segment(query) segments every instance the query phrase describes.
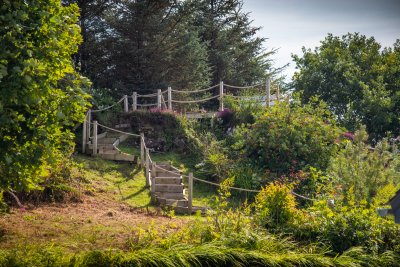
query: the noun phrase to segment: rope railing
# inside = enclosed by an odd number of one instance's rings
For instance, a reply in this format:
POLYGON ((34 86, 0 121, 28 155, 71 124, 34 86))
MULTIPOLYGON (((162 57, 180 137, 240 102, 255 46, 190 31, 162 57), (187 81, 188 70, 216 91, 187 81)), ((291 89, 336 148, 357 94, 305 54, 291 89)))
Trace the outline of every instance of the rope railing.
POLYGON ((192 90, 188 91, 184 90, 179 90, 171 89, 172 92, 181 93, 189 94, 192 93, 198 93, 208 91, 215 88, 219 86, 219 84, 215 84, 217 85, 214 85, 210 87, 204 89, 192 90))
POLYGON ((122 97, 119 101, 112 105, 104 108, 95 110, 91 110, 92 113, 104 111, 109 109, 119 104, 123 101, 124 101, 124 97, 122 97))
POLYGON ((218 95, 210 97, 204 99, 194 100, 171 100, 172 103, 194 103, 203 102, 213 99, 221 97, 218 95))
MULTIPOLYGON (((228 96, 239 100, 244 99, 248 96, 241 96, 239 91, 230 91, 230 89, 239 89, 252 90, 257 89, 257 92, 251 91, 254 96, 254 94, 265 95, 265 99, 260 99, 260 101, 265 101, 267 106, 271 106, 270 100, 277 100, 281 99, 279 92, 279 84, 268 79, 265 84, 265 88, 263 87, 263 83, 256 84, 248 86, 236 86, 222 83, 222 81, 218 84, 203 89, 191 90, 177 90, 170 87, 166 90, 157 89, 157 93, 145 94, 139 94, 135 91, 130 98, 132 98, 132 106, 131 110, 135 111, 139 108, 157 107, 159 109, 168 109, 173 110, 173 103, 184 104, 188 104, 205 102, 214 99, 219 99, 219 106, 218 110, 220 111, 224 109, 224 99, 228 96), (208 97, 206 96, 199 96, 206 98, 198 99, 192 99, 196 97, 187 98, 185 95, 200 93, 203 93, 218 88, 219 86, 219 92, 213 92, 212 96, 208 97), (138 98, 151 98, 156 96, 156 103, 148 103, 145 101, 139 104, 138 98), (173 100, 173 93, 184 95, 173 100), (275 98, 270 93, 275 86, 275 98)), ((96 110, 92 110, 92 112, 99 112, 107 110, 123 102, 124 102, 123 109, 125 112, 129 112, 129 100, 127 95, 126 95, 111 106, 96 110)))
POLYGON ((85 120, 85 122, 91 125, 96 125, 109 130, 115 132, 127 135, 136 137, 140 137, 142 135, 130 133, 118 130, 104 125, 99 123, 96 121, 97 122, 92 122, 85 120))

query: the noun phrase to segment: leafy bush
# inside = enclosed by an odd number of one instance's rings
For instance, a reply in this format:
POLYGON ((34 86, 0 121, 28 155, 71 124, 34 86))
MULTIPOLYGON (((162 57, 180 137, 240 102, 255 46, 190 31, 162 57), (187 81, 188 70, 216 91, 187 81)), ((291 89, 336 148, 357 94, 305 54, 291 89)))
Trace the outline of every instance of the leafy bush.
POLYGON ((268 185, 264 188, 261 191, 256 197, 255 203, 258 222, 265 227, 274 227, 282 226, 291 222, 294 218, 297 212, 295 199, 291 192, 291 187, 287 185, 276 182, 268 185))
POLYGON ((319 169, 323 170, 327 167, 330 157, 337 151, 338 147, 335 141, 343 130, 337 127, 333 118, 327 110, 325 105, 321 102, 302 106, 298 103, 290 104, 283 102, 264 110, 263 114, 256 118, 256 122, 249 127, 243 127, 235 131, 235 140, 234 149, 239 150, 240 158, 249 158, 253 163, 254 168, 272 173, 277 173, 278 176, 306 168, 308 166, 313 166, 319 169))
POLYGON ((0 189, 31 190, 37 187, 39 175, 46 164, 52 164, 57 157, 67 155, 73 145, 73 138, 72 129, 76 123, 83 120, 88 96, 83 89, 89 85, 88 80, 80 76, 74 69, 72 65, 72 55, 77 52, 78 46, 82 39, 79 33, 78 18, 78 6, 74 4, 67 6, 56 0, 31 2, 23 1, 2 1, 2 16, 0 16, 0 41, 2 49, 0 53, 0 189))

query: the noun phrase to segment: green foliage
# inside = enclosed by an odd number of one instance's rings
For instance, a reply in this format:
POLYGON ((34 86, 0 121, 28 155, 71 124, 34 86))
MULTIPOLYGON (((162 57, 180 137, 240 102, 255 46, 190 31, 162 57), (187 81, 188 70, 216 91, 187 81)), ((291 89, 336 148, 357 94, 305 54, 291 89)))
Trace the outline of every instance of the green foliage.
POLYGON ((310 242, 319 242, 331 248, 334 252, 341 253, 353 247, 364 247, 372 253, 381 253, 385 251, 393 251, 399 254, 400 242, 397 237, 400 227, 394 223, 393 218, 385 218, 379 217, 375 209, 362 206, 358 207, 340 206, 329 208, 324 201, 316 203, 310 210, 310 214, 292 224, 287 230, 293 234, 296 239, 310 242))
POLYGON ((0 55, 1 82, 0 87, 0 122, 2 126, 0 130, 0 188, 12 188, 16 190, 29 190, 35 188, 38 182, 38 176, 46 162, 50 164, 60 157, 71 152, 73 148, 73 136, 71 129, 77 122, 82 120, 87 102, 87 96, 81 88, 88 82, 74 71, 71 62, 71 56, 76 52, 81 39, 76 23, 78 19, 78 9, 76 5, 64 6, 58 1, 2 1, 1 10, 4 15, 0 16, 0 44, 1 48, 0 55))
POLYGON ((257 219, 261 225, 267 228, 272 227, 272 228, 284 226, 292 221, 296 215, 296 202, 294 197, 291 193, 291 186, 276 182, 268 185, 262 189, 260 193, 256 196, 255 207, 256 207, 257 219))
MULTIPOLYGON (((400 164, 398 150, 396 144, 390 145, 388 141, 384 139, 377 144, 375 148, 371 148, 367 143, 368 136, 364 127, 355 133, 353 142, 348 141, 345 148, 332 158, 327 172, 332 178, 335 188, 336 195, 347 204, 354 205, 358 205, 365 201, 370 205, 379 192, 382 194, 382 189, 394 193, 395 189, 400 185, 400 164)), ((391 197, 375 201, 377 205, 382 205, 391 197)))
POLYGON ((373 37, 369 38, 363 35, 350 33, 340 38, 329 34, 314 51, 303 49, 303 55, 293 57, 299 71, 295 73, 293 82, 297 91, 303 91, 302 99, 306 102, 313 96, 318 95, 329 105, 329 109, 337 116, 338 121, 351 131, 355 131, 362 124, 366 125, 371 140, 379 140, 390 130, 392 134, 399 135, 399 90, 400 82, 399 75, 400 41, 395 42, 393 49, 388 48, 381 51, 381 46, 373 37))
POLYGON ((132 90, 152 93, 154 89, 170 87, 191 90, 205 87, 217 83, 222 79, 231 84, 249 85, 264 80, 268 72, 272 72, 270 56, 276 51, 264 51, 264 43, 266 39, 256 37, 259 27, 252 27, 250 16, 242 10, 243 1, 175 1, 155 0, 115 2, 111 0, 95 1, 82 1, 69 0, 65 2, 77 2, 81 11, 80 23, 84 39, 76 60, 83 73, 89 77, 97 88, 105 88, 118 98, 125 94, 131 94, 132 90))
POLYGON ((291 172, 303 169, 309 166, 313 166, 319 169, 325 169, 331 156, 338 150, 335 141, 339 136, 342 130, 336 126, 335 122, 327 110, 323 103, 315 103, 302 106, 296 102, 292 106, 285 102, 283 102, 264 110, 264 113, 258 117, 254 124, 249 127, 243 127, 236 130, 235 135, 236 142, 233 147, 240 152, 239 158, 249 158, 253 163, 254 169, 269 173, 288 174, 291 172))

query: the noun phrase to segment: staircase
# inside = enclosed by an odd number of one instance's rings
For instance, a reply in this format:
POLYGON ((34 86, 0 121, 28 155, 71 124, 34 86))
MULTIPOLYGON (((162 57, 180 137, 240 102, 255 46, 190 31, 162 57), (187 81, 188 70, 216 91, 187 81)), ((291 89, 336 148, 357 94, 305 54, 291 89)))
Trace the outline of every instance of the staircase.
MULTIPOLYGON (((123 134, 111 132, 105 132, 97 136, 97 155, 101 158, 109 160, 120 161, 136 162, 137 158, 133 155, 128 154, 121 151, 117 147, 122 141, 126 140, 128 136, 123 134)), ((94 141, 90 140, 87 146, 87 153, 93 155, 93 142, 94 141)))
MULTIPOLYGON (((188 200, 185 194, 184 183, 183 185, 182 177, 179 170, 174 167, 169 163, 156 163, 156 167, 153 167, 152 177, 152 181, 154 181, 154 185, 152 185, 152 191, 156 201, 160 206, 165 207, 169 207, 174 209, 176 213, 189 213, 188 200)), ((192 207, 192 213, 195 213, 198 209, 205 213, 205 209, 200 207, 192 207)))

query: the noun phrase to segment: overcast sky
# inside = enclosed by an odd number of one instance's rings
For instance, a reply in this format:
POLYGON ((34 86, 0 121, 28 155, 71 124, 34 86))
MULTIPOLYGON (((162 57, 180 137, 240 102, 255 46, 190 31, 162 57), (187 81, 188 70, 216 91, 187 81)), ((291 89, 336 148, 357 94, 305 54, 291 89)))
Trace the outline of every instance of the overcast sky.
POLYGON ((300 54, 302 46, 313 49, 330 33, 337 36, 341 36, 349 32, 359 32, 369 37, 374 36, 376 40, 384 46, 392 46, 396 39, 400 39, 400 0, 244 0, 244 4, 243 9, 247 12, 251 12, 250 17, 253 21, 253 25, 262 27, 258 35, 269 39, 265 43, 266 49, 279 48, 278 53, 274 56, 275 62, 275 66, 281 66, 290 63, 290 65, 285 72, 290 79, 295 70, 295 66, 291 59, 291 53, 300 54))

